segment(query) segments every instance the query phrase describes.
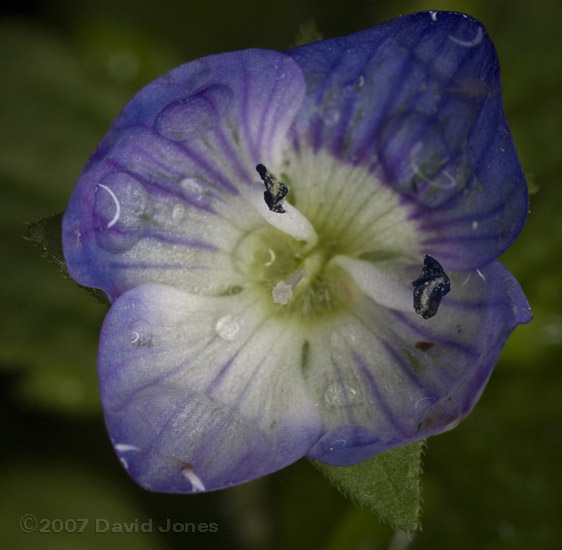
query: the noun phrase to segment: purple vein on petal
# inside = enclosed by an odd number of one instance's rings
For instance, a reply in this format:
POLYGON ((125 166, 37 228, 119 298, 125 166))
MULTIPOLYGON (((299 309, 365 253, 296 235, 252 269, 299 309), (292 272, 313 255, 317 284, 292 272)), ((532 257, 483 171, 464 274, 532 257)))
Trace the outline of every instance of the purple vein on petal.
POLYGON ((162 153, 162 150, 170 149, 177 150, 173 142, 166 140, 148 128, 143 127, 130 132, 127 140, 120 141, 117 147, 108 153, 104 164, 148 181, 152 181, 148 174, 156 173, 156 169, 168 179, 178 179, 181 175, 181 163, 170 163, 162 153), (133 165, 126 161, 131 157, 137 160, 133 165), (143 140, 150 142, 151 147, 144 146, 143 140), (150 166, 150 171, 146 169, 150 166), (140 143, 136 144, 137 139, 140 143))
POLYGON ((402 436, 406 437, 406 431, 403 425, 400 423, 398 418, 392 410, 386 399, 382 394, 373 375, 370 370, 363 357, 356 352, 352 352, 352 357, 355 364, 358 368, 364 379, 366 386, 369 391, 376 399, 378 406, 394 429, 402 436))
MULTIPOLYGON (((460 225, 476 221, 482 224, 489 220, 494 221, 494 218, 504 210, 504 205, 501 201, 497 201, 492 209, 482 212, 478 212, 465 214, 461 212, 456 213, 449 218, 444 217, 436 218, 435 213, 446 213, 449 209, 449 204, 445 203, 431 210, 416 208, 411 209, 408 218, 410 220, 419 220, 419 229, 427 232, 431 231, 450 230, 451 226, 460 225)), ((455 202, 459 203, 466 199, 460 196, 455 198, 455 202)))
MULTIPOLYGON (((346 98, 339 96, 337 101, 345 104, 338 104, 337 109, 339 117, 334 127, 334 132, 328 128, 325 111, 327 106, 329 110, 335 106, 330 104, 330 99, 329 95, 331 86, 322 90, 322 100, 320 103, 322 110, 322 115, 320 118, 320 125, 318 126, 317 145, 315 145, 315 150, 319 149, 324 141, 324 134, 336 134, 336 144, 337 139, 340 135, 343 141, 345 138, 345 132, 347 128, 347 124, 343 124, 341 113, 347 114, 345 108, 346 105, 353 107, 353 104, 350 105, 346 98), (337 131, 339 126, 340 132, 337 131)), ((327 81, 329 82, 330 78, 333 73, 337 74, 340 67, 348 62, 348 59, 345 55, 340 58, 336 59, 330 70, 327 74, 327 81)), ((331 153, 335 153, 337 147, 335 143, 331 143, 331 153)))
MULTIPOLYGON (((179 143, 166 140, 149 130, 144 129, 139 138, 149 134, 150 139, 154 141, 154 149, 142 148, 142 155, 136 155, 144 160, 142 164, 136 163, 133 167, 123 162, 120 158, 113 156, 106 159, 106 164, 116 170, 130 175, 136 179, 154 193, 156 188, 164 190, 166 194, 180 197, 192 206, 214 213, 214 209, 204 202, 200 204, 183 191, 178 183, 186 177, 192 176, 198 171, 196 167, 203 171, 206 175, 203 179, 208 186, 210 191, 225 191, 231 194, 239 193, 226 175, 221 172, 216 165, 212 165, 199 153, 190 148, 184 143, 179 143), (173 151, 167 155, 179 157, 177 162, 162 162, 160 156, 153 153, 160 145, 163 149, 173 151), (161 171, 155 171, 160 167, 161 171)), ((117 155, 123 156, 126 150, 118 150, 117 155)))
POLYGON ((234 195, 238 195, 238 190, 232 183, 228 177, 219 169, 217 164, 211 164, 202 151, 198 151, 196 150, 185 142, 175 143, 174 146, 179 148, 194 162, 204 171, 206 180, 212 182, 213 186, 219 186, 222 191, 226 191, 234 195))
POLYGON ((239 151, 236 150, 231 136, 225 134, 222 124, 214 133, 221 148, 225 160, 227 160, 230 166, 229 172, 239 181, 243 183, 249 183, 252 181, 253 173, 253 165, 248 166, 248 165, 242 163, 242 159, 239 151))
MULTIPOLYGON (((403 89, 409 85, 408 76, 413 66, 423 63, 415 57, 414 53, 410 52, 404 59, 402 64, 400 76, 395 81, 398 83, 393 87, 389 87, 387 96, 385 100, 385 106, 380 111, 381 115, 386 116, 386 113, 393 113, 395 110, 393 105, 400 96, 403 89)), ((442 115, 446 111, 447 103, 456 100, 448 93, 443 93, 436 104, 432 106, 432 114, 428 112, 428 116, 442 115)), ((370 152, 369 145, 374 137, 371 132, 363 142, 363 146, 359 148, 359 155, 361 159, 370 152)), ((420 89, 408 98, 408 103, 412 105, 420 104, 421 100, 425 92, 420 89)), ((456 71, 447 77, 446 84, 457 81, 459 73, 461 73, 463 63, 459 61, 456 71)), ((411 142, 420 141, 425 130, 423 126, 418 129, 418 134, 409 137, 411 142)), ((372 127, 374 128, 376 134, 380 128, 381 119, 380 118, 373 121, 372 127)), ((471 130, 473 129, 475 120, 473 120, 471 130)), ((453 144, 453 148, 458 147, 458 144, 453 144)), ((464 56, 468 57, 469 51, 464 56)), ((425 70, 430 73, 430 68, 425 70)), ((446 35, 443 40, 447 41, 446 35)), ((464 134, 459 133, 460 137, 464 134)))
POLYGON ((440 250, 439 255, 440 259, 451 258, 456 258, 458 255, 458 251, 455 251, 454 247, 446 246, 447 245, 458 243, 470 243, 470 247, 480 247, 484 249, 490 249, 495 242, 497 242, 497 235, 474 235, 467 234, 463 235, 448 237, 442 236, 425 239, 420 244, 430 247, 428 246, 437 245, 432 250, 440 250))
MULTIPOLYGON (((150 379, 150 381, 138 386, 117 406, 112 408, 112 413, 122 412, 130 403, 136 399, 138 395, 148 388, 164 383, 168 379, 172 378, 185 369, 196 360, 205 350, 209 346, 219 337, 215 335, 212 339, 203 345, 197 350, 160 374, 150 379)), ((115 362, 114 369, 115 374, 120 373, 123 363, 115 362)), ((104 378, 104 385, 108 385, 112 378, 111 374, 106 374, 104 378)), ((155 349, 153 354, 157 356, 160 354, 160 349, 155 349)))
POLYGON ((238 349, 226 362, 222 364, 218 373, 207 388, 207 392, 209 395, 213 394, 220 385, 222 379, 230 369, 230 368, 238 355, 239 351, 238 349))
POLYGON ((275 106, 275 110, 269 109, 264 109, 260 118, 258 136, 261 136, 261 143, 257 144, 257 141, 254 139, 250 141, 251 148, 250 153, 254 156, 251 158, 259 158, 262 150, 271 151, 273 146, 273 141, 277 132, 276 124, 273 121, 279 120, 285 114, 286 106, 283 102, 275 101, 275 96, 279 94, 278 90, 281 84, 281 80, 277 80, 271 92, 268 97, 268 103, 275 106), (255 146, 261 145, 259 149, 255 146))
POLYGON ((177 407, 172 409, 170 414, 162 425, 161 429, 147 442, 143 444, 142 449, 136 457, 136 462, 139 462, 139 460, 148 456, 152 455, 152 451, 161 438, 168 432, 170 425, 173 425, 173 423, 179 415, 183 413, 183 409, 179 409, 179 411, 177 407))
POLYGON ((348 139, 346 135, 346 131, 352 124, 353 117, 355 113, 355 102, 353 98, 347 98, 344 103, 341 109, 341 115, 335 130, 335 139, 331 147, 331 152, 336 158, 340 158, 349 146, 348 139))
MULTIPOLYGON (((129 170, 120 170, 125 174, 129 175, 142 184, 144 188, 148 193, 150 197, 164 200, 172 197, 196 209, 201 210, 213 215, 218 215, 218 213, 210 203, 198 200, 189 194, 177 184, 183 177, 177 178, 177 181, 157 179, 148 180, 138 173, 133 172, 129 170)), ((218 201, 222 202, 222 199, 217 195, 213 194, 213 198, 218 201)))
MULTIPOLYGON (((233 363, 240 353, 259 332, 261 328, 263 328, 267 322, 267 319, 262 319, 261 323, 257 324, 255 329, 247 335, 247 337, 243 343, 241 343, 236 351, 226 363, 224 363, 220 370, 208 387, 209 396, 216 392, 224 381, 225 376, 230 369, 233 363)), ((248 376, 248 382, 243 389, 241 393, 243 395, 248 389, 251 384, 253 376, 248 376)), ((252 309, 252 305, 255 306, 255 301, 246 309, 240 313, 243 316, 245 312, 252 309)), ((264 363, 261 361, 255 370, 259 370, 259 366, 264 363)))
POLYGON ((452 339, 447 339, 421 327, 417 318, 413 322, 409 316, 401 312, 393 310, 391 313, 404 325, 410 330, 417 334, 426 341, 432 341, 439 340, 439 345, 453 349, 455 349, 461 353, 475 359, 477 354, 471 346, 464 344, 452 339))
POLYGON ((183 237, 177 235, 152 232, 145 238, 176 246, 182 246, 188 248, 195 248, 207 250, 213 252, 217 252, 221 250, 217 246, 202 240, 183 237))
POLYGON ((239 392, 235 400, 233 400, 233 408, 239 409, 241 404, 242 403, 250 388, 254 383, 257 378, 256 375, 265 361, 263 358, 262 361, 256 364, 252 372, 248 377, 247 381, 239 392))
MULTIPOLYGON (((245 135, 248 139, 246 145, 252 158, 257 161, 260 155, 260 144, 256 139, 252 139, 252 119, 250 112, 252 107, 247 104, 251 94, 248 78, 243 78, 243 106, 242 104, 243 111, 243 117, 244 131, 245 135)), ((262 135, 262 125, 264 118, 268 113, 268 109, 262 109, 261 113, 258 137, 262 135)), ((269 99, 274 93, 270 92, 269 99)), ((274 103, 270 103, 270 105, 274 105, 274 103)))
MULTIPOLYGON (((161 182, 143 182, 145 188, 149 193, 151 197, 155 197, 160 199, 164 199, 172 197, 186 204, 191 208, 204 211, 210 214, 218 215, 210 200, 204 201, 200 200, 192 194, 181 188, 179 182, 184 179, 183 177, 175 181, 161 182)), ((218 202, 222 202, 222 198, 214 193, 208 197, 211 197, 218 202)), ((209 186, 211 190, 213 188, 209 186)))
POLYGON ((397 96, 406 84, 408 80, 408 74, 410 67, 410 60, 407 56, 402 62, 398 76, 395 80, 396 84, 393 86, 388 86, 386 90, 386 98, 380 100, 381 107, 379 110, 379 116, 372 119, 370 125, 371 129, 366 132, 362 141, 357 145, 355 155, 360 164, 366 157, 372 156, 373 143, 379 131, 381 122, 388 114, 392 112, 391 107, 397 96))
MULTIPOLYGON (((170 368, 170 369, 151 379, 147 382, 135 387, 134 391, 130 392, 118 405, 114 405, 111 409, 111 413, 114 414, 123 412, 130 404, 136 400, 139 395, 144 391, 159 384, 184 369, 191 359, 183 359, 183 360, 170 368)), ((113 377, 110 375, 105 375, 104 380, 104 385, 108 385, 111 381, 113 377)), ((119 371, 123 364, 116 362, 114 366, 115 370, 119 371)))
POLYGON ((417 372, 410 361, 401 353, 397 349, 390 341, 383 340, 382 344, 386 352, 392 360, 398 366, 405 377, 414 385, 422 390, 427 396, 436 398, 439 394, 438 390, 433 382, 438 375, 442 379, 442 369, 435 369, 435 365, 427 364, 413 350, 411 352, 427 372, 431 372, 432 377, 423 377, 417 374, 417 372))

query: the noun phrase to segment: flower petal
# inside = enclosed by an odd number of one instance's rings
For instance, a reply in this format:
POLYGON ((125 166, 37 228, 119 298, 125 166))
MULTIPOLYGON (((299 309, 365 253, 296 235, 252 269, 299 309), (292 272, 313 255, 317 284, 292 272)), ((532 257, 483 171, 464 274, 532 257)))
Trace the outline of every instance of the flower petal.
POLYGON ((286 55, 266 50, 248 50, 212 56, 179 67, 160 77, 140 91, 123 110, 90 160, 80 177, 64 217, 63 230, 64 253, 72 277, 81 284, 101 288, 113 299, 132 287, 151 282, 166 283, 196 292, 217 294, 240 282, 229 280, 229 260, 223 253, 230 253, 240 236, 264 222, 239 193, 256 180, 255 166, 258 162, 279 163, 285 136, 304 95, 304 78, 298 65, 286 55))
POLYGON ((120 459, 132 477, 147 489, 166 492, 189 492, 218 489, 259 477, 286 466, 303 456, 318 437, 320 423, 316 409, 306 393, 301 370, 301 345, 295 345, 295 335, 287 324, 268 319, 244 293, 227 297, 200 297, 162 285, 145 285, 123 294, 113 305, 104 323, 100 339, 99 374, 103 407, 109 432, 120 459))
POLYGON ((502 107, 499 66, 493 45, 481 23, 464 14, 441 12, 425 12, 402 17, 349 36, 310 44, 288 52, 299 64, 307 77, 307 94, 292 131, 293 146, 297 153, 309 147, 315 151, 326 150, 342 162, 366 166, 379 181, 399 192, 425 235, 424 252, 445 260, 456 270, 474 269, 494 259, 511 245, 523 227, 528 210, 526 186, 502 107))
MULTIPOLYGON (((333 465, 350 465, 391 448, 424 438, 451 428, 467 415, 481 394, 508 336, 517 324, 528 322, 531 318, 529 307, 518 284, 506 268, 495 261, 482 271, 450 274, 453 291, 443 299, 438 314, 426 321, 413 313, 386 309, 372 300, 363 300, 332 332, 324 331, 309 340, 306 375, 308 387, 324 422, 324 434, 309 452, 308 456, 333 465)), ((415 276, 415 265, 410 272, 415 276)))

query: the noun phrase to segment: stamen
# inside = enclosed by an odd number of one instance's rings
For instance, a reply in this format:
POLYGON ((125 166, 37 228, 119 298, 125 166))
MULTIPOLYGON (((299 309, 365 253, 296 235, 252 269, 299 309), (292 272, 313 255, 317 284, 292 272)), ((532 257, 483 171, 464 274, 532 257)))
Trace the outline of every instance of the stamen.
POLYGON ((301 270, 291 276, 286 282, 280 281, 274 288, 272 292, 273 302, 279 304, 286 305, 292 297, 294 289, 303 278, 310 276, 309 271, 301 270))
POLYGON ((261 163, 258 167, 264 168, 263 177, 266 188, 269 184, 269 190, 263 193, 263 183, 256 183, 250 186, 247 196, 249 200, 254 206, 260 215, 270 224, 281 231, 291 236, 298 241, 305 241, 307 245, 306 249, 311 250, 318 243, 318 237, 313 227, 306 217, 298 211, 295 207, 288 203, 284 203, 282 208, 281 203, 287 192, 280 191, 282 185, 286 190, 286 186, 277 180, 271 174, 261 163), (269 192, 271 196, 271 201, 266 197, 269 192), (270 176, 273 180, 269 180, 270 176), (280 184, 279 188, 276 184, 280 184), (264 196, 266 199, 264 203, 264 196))
POLYGON ((414 289, 413 293, 414 299, 414 310, 425 319, 432 317, 437 313, 442 297, 446 295, 450 290, 450 281, 439 262, 429 255, 424 255, 424 264, 419 278, 412 282, 414 289))
POLYGON ((361 291, 381 305, 388 308, 403 311, 411 311, 411 297, 407 287, 399 283, 373 264, 364 260, 359 260, 347 256, 339 255, 332 258, 330 262, 336 264, 347 272, 361 291))
POLYGON ((258 164, 256 168, 266 188, 264 195, 265 201, 270 211, 281 214, 286 212, 282 205, 284 199, 288 192, 287 186, 276 178, 264 165, 258 164))

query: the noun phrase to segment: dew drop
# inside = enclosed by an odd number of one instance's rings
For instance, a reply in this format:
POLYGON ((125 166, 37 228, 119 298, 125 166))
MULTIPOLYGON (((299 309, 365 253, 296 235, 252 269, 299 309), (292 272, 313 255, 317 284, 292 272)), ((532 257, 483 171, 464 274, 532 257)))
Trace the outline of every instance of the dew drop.
POLYGON ((336 450, 340 450, 344 448, 345 448, 347 442, 343 439, 333 441, 330 445, 329 448, 330 451, 336 450))
POLYGON ((135 322, 131 327, 128 334, 128 342, 132 345, 136 347, 151 347, 153 344, 152 339, 152 335, 147 333, 144 326, 139 322, 135 322))
POLYGON ((324 395, 324 399, 328 405, 336 407, 341 407, 357 403, 360 399, 358 391, 346 383, 332 383, 327 389, 324 395))
POLYGON ((474 47, 479 45, 482 41, 484 37, 484 33, 482 27, 477 27, 476 35, 472 38, 467 40, 458 38, 452 35, 449 35, 449 39, 455 43, 461 46, 466 47, 474 47))
POLYGON ((196 178, 192 177, 186 177, 179 182, 180 187, 184 191, 187 198, 198 203, 207 203, 209 200, 209 191, 207 186, 203 182, 196 178))
POLYGON ((226 115, 234 93, 229 87, 222 84, 213 84, 205 89, 167 105, 157 116, 154 123, 155 130, 163 137, 174 141, 184 141, 200 137, 214 128, 226 115))
POLYGON ((148 194, 142 184, 131 176, 122 172, 115 172, 105 175, 97 186, 94 195, 93 220, 97 243, 110 252, 122 252, 129 249, 141 239, 143 232, 143 227, 146 221, 146 214, 148 199, 148 194))
POLYGON ((182 220, 184 218, 185 214, 185 206, 181 203, 175 203, 172 209, 172 219, 174 222, 178 222, 182 220))
POLYGON ((229 341, 233 341, 239 331, 240 326, 238 322, 234 316, 230 315, 227 315, 222 317, 216 322, 215 329, 218 335, 225 340, 229 341))
POLYGON ((332 126, 338 123, 340 116, 340 112, 339 108, 335 107, 328 107, 324 112, 323 117, 324 121, 328 126, 332 126))
POLYGON ((380 135, 377 153, 380 159, 385 178, 393 182, 393 186, 399 193, 406 194, 418 204, 434 207, 447 201, 454 195, 466 187, 471 175, 455 155, 452 145, 444 132, 431 117, 412 111, 406 111, 389 119, 380 135), (424 139, 420 140, 417 136, 424 134, 424 139))

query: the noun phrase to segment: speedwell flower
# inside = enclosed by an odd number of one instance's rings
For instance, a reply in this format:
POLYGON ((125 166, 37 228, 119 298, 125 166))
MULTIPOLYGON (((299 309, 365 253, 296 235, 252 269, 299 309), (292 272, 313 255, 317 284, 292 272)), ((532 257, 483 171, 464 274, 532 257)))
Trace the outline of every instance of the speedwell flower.
POLYGON ((213 490, 257 478, 307 456, 334 465, 351 465, 381 452, 456 426, 475 404, 512 329, 532 317, 519 284, 496 258, 511 245, 523 227, 528 209, 526 187, 502 107, 497 56, 481 23, 463 14, 430 12, 403 17, 350 36, 310 44, 285 53, 256 49, 210 56, 173 69, 141 90, 124 108, 82 172, 64 217, 64 250, 70 273, 80 284, 103 289, 113 303, 101 331, 99 354, 101 397, 109 434, 121 462, 135 480, 148 489, 171 492, 213 490))

